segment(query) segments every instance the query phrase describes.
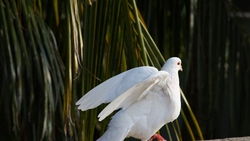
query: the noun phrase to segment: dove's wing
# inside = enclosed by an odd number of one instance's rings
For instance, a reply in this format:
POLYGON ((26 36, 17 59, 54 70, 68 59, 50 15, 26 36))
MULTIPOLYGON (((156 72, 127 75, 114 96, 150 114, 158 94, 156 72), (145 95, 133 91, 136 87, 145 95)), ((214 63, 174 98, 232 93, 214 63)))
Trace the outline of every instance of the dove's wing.
POLYGON ((134 86, 126 91, 118 97, 107 106, 101 112, 98 116, 99 117, 99 121, 101 121, 104 119, 114 111, 120 108, 126 109, 129 106, 135 102, 140 100, 140 99, 144 98, 153 87, 153 86, 158 85, 160 85, 167 88, 168 86, 167 82, 168 72, 164 71, 159 71, 154 74, 153 73, 150 77, 139 83, 134 86))
POLYGON ((94 108, 98 106, 103 103, 108 103, 112 101, 126 91, 135 85, 147 78, 152 74, 159 71, 156 68, 147 66, 142 66, 144 67, 139 67, 126 71, 107 80, 102 83, 94 88, 84 95, 81 99, 77 101, 76 105, 79 105, 78 109, 80 109, 83 111, 94 108))

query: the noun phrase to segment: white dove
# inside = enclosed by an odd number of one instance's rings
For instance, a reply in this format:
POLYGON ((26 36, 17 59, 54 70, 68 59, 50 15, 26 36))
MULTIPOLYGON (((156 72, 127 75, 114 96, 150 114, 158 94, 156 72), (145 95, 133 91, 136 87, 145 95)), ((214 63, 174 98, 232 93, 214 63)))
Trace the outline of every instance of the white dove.
POLYGON ((160 71, 153 67, 146 66, 134 68, 117 75, 107 80, 91 90, 80 99, 76 104, 80 106, 77 108, 83 111, 94 108, 103 103, 111 103, 104 108, 98 116, 100 122, 114 111, 120 109, 112 118, 108 126, 107 131, 96 141, 122 141, 128 137, 133 137, 145 141, 149 140, 151 141, 155 138, 164 141, 164 138, 157 134, 155 134, 162 126, 176 119, 179 115, 181 107, 180 95, 180 91, 178 71, 182 70, 181 61, 178 57, 173 57, 168 59, 160 71))

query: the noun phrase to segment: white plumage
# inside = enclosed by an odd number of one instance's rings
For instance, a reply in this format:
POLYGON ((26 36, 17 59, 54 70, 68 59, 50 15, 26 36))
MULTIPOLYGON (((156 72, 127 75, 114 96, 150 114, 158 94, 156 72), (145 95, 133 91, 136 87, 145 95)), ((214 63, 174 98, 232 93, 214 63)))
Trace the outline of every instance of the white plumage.
POLYGON ((76 104, 80 106, 77 108, 83 111, 94 108, 103 103, 111 103, 104 108, 98 116, 100 122, 115 110, 120 109, 112 118, 109 124, 107 131, 97 141, 123 141, 127 137, 132 137, 146 141, 150 139, 163 125, 176 119, 179 115, 181 106, 180 99, 180 92, 178 71, 182 70, 181 61, 178 57, 173 57, 168 59, 160 71, 153 67, 146 66, 134 68, 117 75, 105 81, 85 94, 76 104))

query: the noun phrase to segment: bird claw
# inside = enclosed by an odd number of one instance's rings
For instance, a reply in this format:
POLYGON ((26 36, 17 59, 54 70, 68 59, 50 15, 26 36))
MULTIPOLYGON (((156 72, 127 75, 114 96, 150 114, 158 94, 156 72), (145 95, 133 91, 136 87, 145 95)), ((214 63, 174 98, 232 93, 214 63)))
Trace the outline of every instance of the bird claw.
POLYGON ((153 139, 157 138, 158 140, 163 141, 167 141, 159 134, 154 134, 149 140, 149 141, 153 141, 153 139))

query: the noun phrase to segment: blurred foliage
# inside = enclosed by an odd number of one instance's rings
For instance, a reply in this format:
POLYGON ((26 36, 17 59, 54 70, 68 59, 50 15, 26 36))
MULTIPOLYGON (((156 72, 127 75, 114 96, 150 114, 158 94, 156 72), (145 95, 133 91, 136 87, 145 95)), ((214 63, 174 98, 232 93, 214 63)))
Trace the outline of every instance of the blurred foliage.
MULTIPOLYGON (((249 18, 236 7, 231 1, 225 0, 211 0, 207 1, 203 0, 193 1, 180 0, 170 1, 159 1, 155 2, 148 0, 144 1, 138 1, 138 6, 152 36, 165 58, 171 55, 177 55, 182 58, 184 71, 180 74, 181 86, 186 95, 189 102, 197 118, 204 136, 204 138, 219 138, 237 136, 245 136, 250 135, 250 130, 247 129, 250 124, 248 119, 250 116, 249 104, 250 99, 249 95, 250 77, 250 33, 249 18)), ((187 133, 184 127, 183 136, 187 133)))
POLYGON ((103 0, 94 1, 88 0, 81 1, 75 0, 52 0, 24 0, 16 1, 0 0, 0 64, 1 68, 0 73, 0 115, 0 140, 95 140, 105 131, 109 118, 100 123, 96 120, 97 115, 104 106, 85 112, 81 112, 76 108, 75 103, 81 96, 95 86, 114 75, 131 68, 143 65, 150 65, 160 68, 167 57, 178 56, 182 58, 184 71, 180 73, 181 86, 186 96, 182 92, 183 102, 181 116, 174 122, 162 128, 160 132, 169 140, 189 140, 202 139, 202 132, 208 138, 249 135, 249 119, 250 111, 246 108, 250 99, 248 95, 249 91, 250 70, 249 45, 249 26, 243 21, 247 18, 237 17, 239 11, 230 1, 224 0, 197 1, 173 0, 150 1, 120 0, 121 1, 103 0), (192 107, 200 125, 201 131, 190 107, 192 107))

